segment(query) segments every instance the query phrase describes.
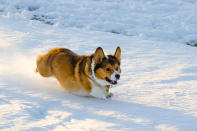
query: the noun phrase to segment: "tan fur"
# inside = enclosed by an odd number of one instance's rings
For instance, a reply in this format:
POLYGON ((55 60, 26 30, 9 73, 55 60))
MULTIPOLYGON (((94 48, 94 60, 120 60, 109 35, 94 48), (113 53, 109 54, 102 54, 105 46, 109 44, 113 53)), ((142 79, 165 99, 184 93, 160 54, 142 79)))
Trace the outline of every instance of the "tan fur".
MULTIPOLYGON (((107 64, 106 64, 105 68, 101 68, 96 71, 96 73, 95 73, 97 78, 102 79, 104 80, 106 76, 107 77, 110 78, 110 77, 114 72, 114 68, 117 72, 121 73, 121 71, 119 66, 116 62, 114 65, 114 67, 111 67, 113 66, 109 63, 107 64), (109 68, 110 70, 111 71, 106 71, 106 68, 109 68)), ((116 57, 116 58, 120 63, 121 59, 121 51, 120 47, 117 47, 117 48, 113 56, 116 57)), ((103 53, 102 49, 98 49, 100 50, 95 52, 99 52, 97 56, 97 57, 101 58, 99 60, 95 60, 99 62, 104 57, 104 53, 103 53)))
MULTIPOLYGON (((40 75, 44 77, 48 77, 52 76, 56 78, 58 82, 66 91, 70 93, 75 92, 81 89, 85 91, 86 93, 90 94, 92 87, 91 83, 90 83, 89 79, 92 79, 91 64, 91 58, 94 58, 95 62, 95 65, 101 61, 105 56, 104 55, 103 50, 98 48, 93 55, 89 56, 84 55, 80 56, 76 54, 70 50, 65 48, 55 48, 51 50, 46 54, 39 55, 36 62, 37 66, 36 71, 40 73, 40 75)), ((96 71, 96 77, 97 77, 104 80, 105 78, 102 77, 106 76, 107 72, 103 70, 98 71, 97 73, 96 71)), ((105 86, 107 94, 109 91, 109 86, 105 86)), ((108 77, 113 73, 112 71, 108 77)))
POLYGON ((56 77, 60 85, 64 88, 70 93, 71 93, 80 89, 81 88, 83 88, 86 92, 90 93, 91 87, 90 83, 87 76, 92 75, 88 73, 87 68, 89 68, 88 62, 89 64, 90 62, 90 60, 88 56, 80 56, 77 55, 71 51, 67 49, 61 48, 57 48, 50 50, 47 54, 43 55, 40 55, 37 60, 37 70, 43 77, 47 77, 52 76, 56 77), (87 62, 85 70, 85 72, 81 74, 80 75, 78 71, 79 69, 79 64, 85 57, 88 59, 87 62), (72 66, 75 65, 75 67, 72 66))
POLYGON ((120 63, 121 60, 121 50, 119 46, 118 46, 114 54, 114 55, 120 63))

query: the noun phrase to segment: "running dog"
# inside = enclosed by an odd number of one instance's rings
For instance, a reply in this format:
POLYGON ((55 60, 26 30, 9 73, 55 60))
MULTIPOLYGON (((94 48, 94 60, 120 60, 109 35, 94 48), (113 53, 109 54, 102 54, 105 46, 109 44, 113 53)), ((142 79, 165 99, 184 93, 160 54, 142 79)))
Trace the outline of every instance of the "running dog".
POLYGON ((121 54, 121 50, 119 45, 113 55, 105 55, 102 48, 98 47, 95 52, 91 55, 78 55, 68 49, 64 48, 55 48, 49 51, 45 54, 39 55, 36 62, 37 66, 36 71, 40 73, 41 76, 46 77, 51 77, 51 76, 56 78, 60 86, 62 87, 69 93, 82 96, 92 96, 98 98, 105 99, 110 98, 113 94, 109 92, 110 85, 115 85, 120 78, 121 68, 120 70, 121 54))

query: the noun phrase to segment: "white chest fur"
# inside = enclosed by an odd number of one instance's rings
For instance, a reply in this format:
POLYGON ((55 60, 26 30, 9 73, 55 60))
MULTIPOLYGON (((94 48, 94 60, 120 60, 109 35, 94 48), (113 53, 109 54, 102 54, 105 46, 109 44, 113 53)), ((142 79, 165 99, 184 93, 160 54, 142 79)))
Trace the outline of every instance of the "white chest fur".
POLYGON ((105 87, 100 86, 96 84, 92 81, 90 80, 92 87, 90 95, 97 98, 106 99, 107 94, 106 89, 105 87))

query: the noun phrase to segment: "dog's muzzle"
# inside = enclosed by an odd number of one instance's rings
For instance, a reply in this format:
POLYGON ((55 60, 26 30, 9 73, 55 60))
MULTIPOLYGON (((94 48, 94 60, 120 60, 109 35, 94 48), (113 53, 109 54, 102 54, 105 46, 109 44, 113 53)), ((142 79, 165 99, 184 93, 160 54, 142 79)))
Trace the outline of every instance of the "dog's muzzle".
MULTIPOLYGON (((112 80, 106 77, 105 79, 107 79, 105 80, 111 84, 116 85, 117 84, 117 80, 112 80)), ((120 79, 120 76, 119 77, 120 79)))

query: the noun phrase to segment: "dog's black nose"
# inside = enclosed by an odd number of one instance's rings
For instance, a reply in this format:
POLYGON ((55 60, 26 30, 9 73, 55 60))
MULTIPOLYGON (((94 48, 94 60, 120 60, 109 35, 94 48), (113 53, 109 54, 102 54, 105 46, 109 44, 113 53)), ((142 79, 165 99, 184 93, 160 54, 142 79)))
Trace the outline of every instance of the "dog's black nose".
POLYGON ((120 79, 120 75, 118 74, 115 75, 116 79, 120 79))

